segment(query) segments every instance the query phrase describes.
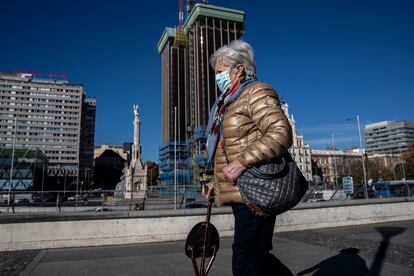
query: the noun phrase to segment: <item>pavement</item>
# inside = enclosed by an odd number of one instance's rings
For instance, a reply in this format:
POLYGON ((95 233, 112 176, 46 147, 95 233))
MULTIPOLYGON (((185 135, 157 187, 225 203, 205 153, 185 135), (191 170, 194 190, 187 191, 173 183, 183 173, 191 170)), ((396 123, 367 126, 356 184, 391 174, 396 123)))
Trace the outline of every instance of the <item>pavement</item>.
MULTIPOLYGON (((291 232, 278 233, 274 234, 273 245, 274 264, 279 273, 271 275, 414 275, 414 221, 402 221, 397 222, 291 232)), ((8 263, 15 268, 1 267, 0 275, 27 275, 156 275, 194 275, 191 261, 184 253, 184 241, 173 242, 93 247, 7 252, 0 252, 0 260, 8 263)), ((232 275, 231 270, 232 238, 220 238, 220 250, 209 274, 219 276, 232 275)))

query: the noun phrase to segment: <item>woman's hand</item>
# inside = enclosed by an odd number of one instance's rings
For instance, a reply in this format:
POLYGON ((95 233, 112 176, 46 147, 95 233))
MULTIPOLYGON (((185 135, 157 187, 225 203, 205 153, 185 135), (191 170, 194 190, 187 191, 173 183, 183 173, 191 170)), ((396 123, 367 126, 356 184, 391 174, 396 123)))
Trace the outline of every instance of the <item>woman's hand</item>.
POLYGON ((202 193, 203 197, 206 197, 204 198, 208 199, 213 195, 214 191, 214 185, 215 184, 209 183, 202 185, 202 193))
POLYGON ((224 178, 230 181, 234 182, 243 172, 243 171, 247 169, 236 159, 235 160, 230 163, 231 164, 226 165, 223 169, 224 178))

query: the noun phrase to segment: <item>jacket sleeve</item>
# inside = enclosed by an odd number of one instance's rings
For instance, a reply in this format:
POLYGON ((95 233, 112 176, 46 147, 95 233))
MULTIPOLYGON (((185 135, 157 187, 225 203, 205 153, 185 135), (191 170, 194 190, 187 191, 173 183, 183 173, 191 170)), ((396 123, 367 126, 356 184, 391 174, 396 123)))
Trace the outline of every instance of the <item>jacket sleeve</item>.
POLYGON ((291 126, 280 105, 279 99, 275 91, 272 90, 270 86, 264 86, 266 87, 254 88, 249 97, 248 101, 247 112, 249 116, 262 135, 259 139, 253 142, 245 148, 243 152, 236 158, 247 168, 261 163, 268 162, 285 154, 292 144, 292 131, 291 126))

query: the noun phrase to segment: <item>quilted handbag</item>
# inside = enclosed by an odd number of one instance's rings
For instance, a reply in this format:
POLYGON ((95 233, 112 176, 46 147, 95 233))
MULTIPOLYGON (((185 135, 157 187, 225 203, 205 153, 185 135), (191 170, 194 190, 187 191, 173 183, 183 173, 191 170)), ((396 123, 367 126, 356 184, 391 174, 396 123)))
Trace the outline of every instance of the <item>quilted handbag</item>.
POLYGON ((307 181, 288 152, 281 158, 275 161, 257 166, 249 168, 237 179, 237 185, 244 201, 252 212, 260 216, 276 215, 287 211, 299 203, 306 192, 309 185, 307 181))

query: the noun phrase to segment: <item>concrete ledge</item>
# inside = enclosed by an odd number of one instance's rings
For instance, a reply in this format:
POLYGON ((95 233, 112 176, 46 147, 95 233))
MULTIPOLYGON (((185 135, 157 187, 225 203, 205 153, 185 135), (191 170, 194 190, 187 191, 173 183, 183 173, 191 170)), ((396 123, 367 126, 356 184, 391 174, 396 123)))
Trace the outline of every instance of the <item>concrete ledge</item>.
MULTIPOLYGON (((204 220, 205 214, 205 209, 189 209, 185 210, 174 210, 114 213, 71 215, 64 214, 50 217, 45 216, 29 221, 23 215, 2 215, 0 227, 0 251, 6 251, 28 249, 73 247, 136 243, 157 242, 180 240, 184 240, 192 227, 197 223, 204 220)), ((414 219, 414 198, 399 198, 393 199, 350 201, 337 203, 327 202, 316 204, 303 204, 277 217, 277 224, 275 231, 279 232, 363 224, 414 219)), ((211 222, 218 228, 221 237, 232 237, 234 220, 230 208, 214 208, 211 222)))
MULTIPOLYGON (((86 211, 91 209, 90 207, 83 210, 80 208, 70 207, 60 213, 56 212, 56 207, 44 207, 54 209, 54 211, 49 210, 45 212, 41 212, 38 210, 32 213, 30 208, 28 208, 26 213, 22 212, 12 214, 0 213, 0 224, 11 223, 23 223, 36 222, 57 221, 90 220, 115 219, 128 218, 139 218, 160 217, 167 216, 171 217, 184 216, 194 216, 205 215, 205 209, 200 208, 190 209, 185 209, 143 210, 133 211, 128 210, 107 212, 100 212, 86 211)), ((311 203, 301 203, 291 210, 313 209, 333 207, 352 206, 380 204, 385 204, 401 202, 407 202, 414 201, 414 197, 403 197, 399 198, 367 199, 358 200, 330 201, 311 203)), ((232 212, 231 207, 212 208, 212 214, 231 214, 232 212)))

